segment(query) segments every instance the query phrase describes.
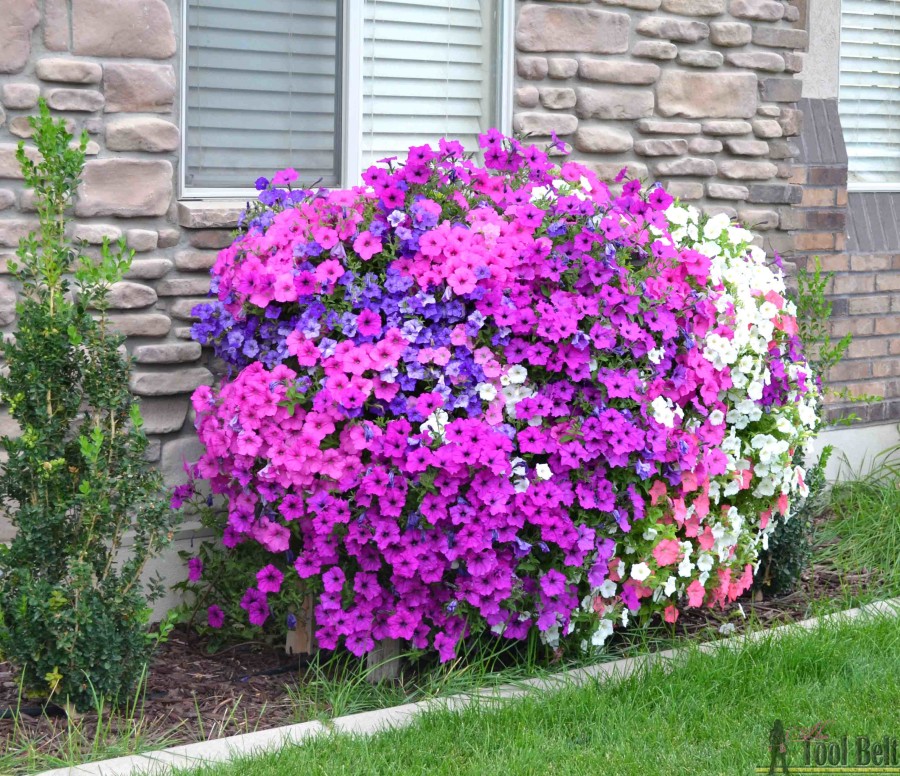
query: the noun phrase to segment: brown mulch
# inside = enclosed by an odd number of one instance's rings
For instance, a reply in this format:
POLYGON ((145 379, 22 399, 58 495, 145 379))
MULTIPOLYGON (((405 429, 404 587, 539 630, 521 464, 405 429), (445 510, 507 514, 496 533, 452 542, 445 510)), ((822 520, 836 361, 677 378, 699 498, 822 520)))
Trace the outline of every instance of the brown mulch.
MULTIPOLYGON (((285 725, 298 721, 298 710, 290 698, 289 689, 297 685, 300 675, 300 662, 279 649, 259 643, 238 644, 210 655, 204 641, 187 628, 178 626, 157 650, 149 671, 143 706, 131 721, 121 714, 105 715, 104 724, 112 728, 101 736, 112 743, 118 736, 129 738, 139 733, 145 745, 169 746, 249 732, 257 729, 285 725)), ((28 742, 29 747, 51 754, 64 751, 68 746, 67 720, 51 707, 51 716, 39 714, 41 704, 24 699, 19 701, 19 687, 10 664, 0 662, 0 710, 22 708, 29 713, 20 713, 17 728, 13 718, 0 719, 0 752, 9 752, 28 742)), ((91 711, 74 722, 85 745, 89 746, 97 734, 97 715, 91 711)))
MULTIPOLYGON (((235 645, 210 655, 207 643, 187 628, 179 625, 159 649, 152 662, 143 705, 132 720, 121 714, 104 715, 102 739, 115 749, 105 756, 119 755, 132 748, 137 725, 142 749, 171 746, 304 721, 317 713, 327 713, 328 708, 298 707, 290 692, 304 683, 304 670, 297 658, 288 656, 282 649, 255 642, 235 645), (116 738, 123 741, 122 751, 116 750, 116 738)), ((783 597, 754 599, 748 595, 723 610, 691 610, 681 615, 673 631, 675 635, 704 639, 721 638, 720 625, 732 623, 737 634, 752 625, 770 627, 810 617, 812 602, 827 599, 841 600, 877 581, 866 574, 844 575, 819 563, 805 573, 796 591, 783 597)), ((87 713, 70 724, 64 716, 50 717, 40 714, 34 703, 22 702, 29 707, 17 720, 0 718, 0 754, 28 750, 52 757, 63 756, 72 749, 72 726, 78 731, 78 748, 97 758, 103 754, 90 752, 98 726, 97 714, 87 713)), ((17 707, 18 686, 11 666, 0 661, 0 711, 17 707)))

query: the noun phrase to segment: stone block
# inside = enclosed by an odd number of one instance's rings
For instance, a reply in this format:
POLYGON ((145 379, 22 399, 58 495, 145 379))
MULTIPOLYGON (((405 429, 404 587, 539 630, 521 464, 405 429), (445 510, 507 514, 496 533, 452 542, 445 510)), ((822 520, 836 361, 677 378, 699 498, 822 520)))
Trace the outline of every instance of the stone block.
POLYGON ((108 298, 109 305, 113 309, 135 309, 149 306, 157 302, 157 293, 149 286, 124 280, 112 285, 108 298))
POLYGON ((688 144, 686 140, 682 139, 650 139, 637 141, 634 145, 634 150, 638 155, 655 157, 666 156, 677 156, 682 155, 687 152, 688 144))
POLYGON ((234 228, 244 207, 209 200, 196 202, 180 202, 178 206, 178 223, 183 227, 191 229, 226 228, 234 228))
POLYGON ((688 118, 749 118, 755 115, 758 102, 756 75, 749 73, 705 73, 671 70, 663 72, 657 87, 657 109, 662 116, 669 117, 682 116, 688 118))
POLYGON ((574 77, 578 71, 579 65, 578 60, 570 58, 554 57, 548 61, 548 74, 550 78, 562 80, 566 80, 574 77))
POLYGON ((158 279, 164 276, 171 270, 173 265, 170 260, 161 258, 153 258, 151 259, 140 259, 133 261, 125 277, 131 279, 140 279, 149 280, 158 279))
POLYGON ((110 113, 122 112, 165 113, 173 111, 176 84, 175 73, 172 65, 133 63, 106 63, 103 73, 103 89, 106 100, 105 112, 110 113))
POLYGON ((654 99, 652 92, 625 89, 609 88, 581 88, 576 89, 577 99, 576 113, 581 118, 595 118, 611 120, 636 119, 653 115, 654 99))
MULTIPOLYGON (((16 156, 17 148, 17 144, 7 143, 0 143, 0 178, 6 178, 18 180, 24 179, 16 156)), ((33 161, 37 162, 41 158, 36 148, 32 146, 25 146, 25 152, 27 157, 33 161)))
POLYGON ((808 31, 801 29, 795 29, 783 27, 765 26, 759 26, 754 29, 753 36, 753 43, 760 46, 776 48, 795 49, 803 50, 807 48, 808 42, 808 31))
POLYGON ((648 169, 646 165, 638 162, 629 161, 625 162, 620 161, 616 162, 596 162, 586 161, 582 163, 595 173, 600 180, 608 182, 612 182, 620 173, 624 169, 626 169, 626 177, 630 179, 635 178, 645 179, 648 174, 648 169))
POLYGON ((643 134, 675 134, 679 135, 692 134, 698 134, 701 130, 701 124, 692 122, 676 121, 670 121, 651 119, 642 119, 637 122, 636 127, 638 131, 643 134))
POLYGON ((42 58, 35 63, 35 73, 39 79, 44 81, 83 84, 99 84, 102 77, 102 68, 98 63, 62 58, 42 58))
POLYGON ((685 157, 676 159, 662 161, 655 164, 654 171, 659 176, 693 176, 708 177, 716 174, 717 166, 714 160, 692 157, 685 157))
POLYGON ((157 285, 157 291, 160 296, 184 296, 203 295, 209 293, 210 279, 207 275, 202 277, 189 277, 171 278, 160 281, 157 285))
POLYGON ((769 52, 729 52, 726 57, 728 63, 736 67, 751 69, 761 70, 769 72, 782 72, 785 68, 785 64, 784 59, 781 55, 769 52))
POLYGON ((724 13, 726 5, 725 0, 663 0, 662 5, 663 10, 673 14, 688 16, 716 16, 724 13))
POLYGON ((128 247, 139 253, 155 250, 158 244, 158 234, 155 230, 137 229, 131 229, 126 232, 126 238, 128 247))
POLYGON ((106 145, 110 150, 123 151, 169 152, 178 149, 180 136, 178 127, 169 121, 153 117, 124 117, 108 123, 106 127, 106 145))
POLYGON ((630 17, 626 14, 586 8, 527 5, 519 9, 516 33, 516 45, 519 50, 527 52, 544 52, 553 51, 599 53, 623 53, 627 51, 630 28, 630 17))
POLYGON ((722 54, 716 51, 696 50, 689 50, 681 50, 677 58, 678 63, 685 66, 703 68, 718 68, 723 64, 724 58, 722 54))
POLYGON ((750 132, 752 128, 750 123, 745 121, 708 121, 702 123, 702 129, 705 134, 716 136, 739 135, 745 134, 750 132))
POLYGON ((762 21, 778 21, 784 16, 784 4, 778 0, 732 0, 729 7, 730 12, 734 17, 762 21))
POLYGON ((122 232, 120 228, 114 225, 108 224, 80 223, 75 223, 70 229, 72 238, 77 242, 82 242, 91 245, 102 245, 104 241, 115 242, 122 236, 122 232))
POLYGON ((676 45, 667 41, 639 41, 634 44, 631 52, 634 57, 664 61, 673 60, 677 56, 678 50, 676 45))
POLYGON ((232 232, 227 230, 200 230, 189 233, 189 242, 192 247, 204 249, 219 249, 224 248, 232 244, 233 240, 232 232))
POLYGON ((85 166, 75 211, 78 217, 110 215, 122 217, 155 216, 164 215, 168 209, 173 195, 172 164, 165 160, 154 161, 120 158, 90 160, 85 166))
POLYGON ((547 77, 549 69, 548 58, 535 56, 520 56, 516 56, 516 66, 517 74, 522 78, 529 80, 541 80, 547 77))
POLYGON ((4 281, 0 281, 0 326, 7 326, 15 320, 16 314, 16 292, 10 284, 4 281))
POLYGON ((707 196, 713 199, 738 200, 745 200, 749 195, 749 190, 746 186, 711 182, 706 185, 707 192, 707 196))
POLYGON ((734 138, 730 138, 725 141, 725 146, 730 153, 740 156, 767 156, 769 149, 768 144, 763 141, 752 139, 734 138))
POLYGON ((207 298, 201 297, 200 298, 176 299, 169 304, 169 312, 172 317, 178 320, 189 321, 195 321, 199 319, 193 313, 193 309, 198 305, 207 303, 211 300, 207 298))
POLYGON ((709 34, 709 27, 706 23, 663 17, 648 17, 641 20, 635 29, 640 35, 678 42, 695 42, 707 38, 709 34))
POLYGON ((735 180, 767 180, 775 177, 777 170, 776 166, 770 162, 735 160, 726 160, 719 163, 719 175, 724 178, 735 180))
POLYGON ((105 104, 104 96, 99 91, 83 89, 56 88, 48 91, 46 95, 47 102, 50 108, 59 111, 86 112, 96 112, 102 110, 105 104))
POLYGON ((554 132, 558 135, 567 135, 572 133, 576 130, 578 123, 577 117, 568 114, 544 113, 531 112, 527 113, 517 113, 514 118, 514 124, 516 131, 535 136, 549 136, 554 132))
POLYGON ((72 0, 73 51, 77 54, 104 57, 117 57, 159 59, 167 59, 173 56, 176 50, 175 34, 171 15, 165 0, 72 0))
POLYGON ((0 0, 0 73, 16 73, 23 70, 29 59, 31 52, 31 36, 40 19, 37 0, 0 0))
POLYGON ((9 219, 2 219, 0 222, 0 247, 7 247, 18 248, 19 240, 38 230, 40 224, 35 220, 9 219))
POLYGON ((692 154, 704 155, 717 153, 723 150, 723 145, 721 141, 714 139, 702 137, 695 137, 690 140, 688 144, 688 152, 692 154))
POLYGON ((692 181, 679 181, 666 181, 664 188, 671 196, 684 200, 692 201, 702 198, 703 194, 703 183, 692 181))
POLYGON ((584 80, 610 83, 643 85, 655 83, 660 74, 660 67, 654 64, 619 60, 582 59, 579 65, 579 75, 584 80))
POLYGON ((197 271, 208 270, 215 264, 217 254, 212 253, 193 251, 181 251, 175 254, 175 265, 179 270, 186 271, 197 271))
POLYGON ((548 87, 540 89, 540 100, 543 107, 552 110, 560 110, 574 108, 576 101, 575 93, 573 89, 564 87, 548 87))
POLYGON ((160 313, 145 313, 143 314, 122 314, 109 316, 109 324, 112 329, 125 336, 150 337, 166 336, 171 328, 171 321, 168 316, 160 313))
POLYGON ((202 352, 201 345, 197 342, 189 342, 187 343, 163 343, 137 346, 134 350, 133 355, 138 364, 174 364, 191 362, 199 359, 202 352))
POLYGON ((608 6, 615 6, 624 7, 637 10, 654 11, 660 7, 661 0, 598 0, 601 3, 608 6))
POLYGON ((204 367, 191 367, 168 371, 136 371, 132 373, 130 381, 130 388, 133 393, 139 396, 166 396, 182 393, 190 393, 201 385, 213 385, 213 375, 204 367))
POLYGON ((582 127, 577 132, 574 141, 575 148, 582 152, 593 153, 616 153, 630 150, 633 145, 632 136, 626 131, 611 127, 582 127))
POLYGON ((3 85, 2 90, 0 90, 0 100, 6 108, 17 110, 26 110, 34 108, 37 104, 40 94, 40 90, 37 85, 29 83, 8 83, 3 85))
POLYGON ((174 439, 166 442, 162 448, 161 459, 159 468, 165 482, 169 487, 185 482, 187 476, 184 470, 185 463, 195 463, 204 452, 204 447, 195 436, 182 439, 174 439))
POLYGON ((782 137, 783 132, 781 126, 778 121, 771 119, 754 119, 751 124, 754 133, 757 137, 769 139, 782 137))
POLYGON ((67 51, 69 47, 69 23, 68 0, 44 0, 43 9, 43 38, 45 47, 50 51, 67 51))
POLYGON ((534 108, 538 106, 539 102, 539 92, 536 86, 529 85, 516 89, 515 93, 516 99, 516 104, 521 107, 528 108, 534 108))
POLYGON ((166 248, 173 247, 178 244, 181 238, 181 232, 179 229, 171 228, 163 228, 159 230, 159 239, 158 248, 166 248))
POLYGON ((717 46, 724 47, 740 47, 750 43, 752 39, 753 29, 749 24, 734 22, 712 22, 710 25, 710 41, 717 46))
POLYGON ((139 402, 140 409, 144 424, 144 431, 148 434, 161 434, 177 432, 183 428, 190 402, 185 398, 150 398, 144 397, 139 402))

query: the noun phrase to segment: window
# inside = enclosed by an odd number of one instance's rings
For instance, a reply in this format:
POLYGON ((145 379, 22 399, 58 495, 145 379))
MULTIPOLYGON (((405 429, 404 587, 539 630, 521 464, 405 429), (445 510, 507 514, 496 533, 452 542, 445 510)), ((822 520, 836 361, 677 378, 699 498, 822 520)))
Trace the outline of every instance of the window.
POLYGON ((240 0, 185 0, 183 191, 184 196, 239 196, 251 189, 255 178, 289 166, 297 167, 304 182, 332 186, 356 184, 360 171, 380 158, 402 155, 409 146, 452 136, 473 147, 477 134, 500 122, 503 68, 499 58, 504 26, 499 9, 501 0, 267 0, 253 4, 240 0))
POLYGON ((849 160, 849 185, 856 190, 900 190, 900 0, 842 0, 839 109, 849 160))

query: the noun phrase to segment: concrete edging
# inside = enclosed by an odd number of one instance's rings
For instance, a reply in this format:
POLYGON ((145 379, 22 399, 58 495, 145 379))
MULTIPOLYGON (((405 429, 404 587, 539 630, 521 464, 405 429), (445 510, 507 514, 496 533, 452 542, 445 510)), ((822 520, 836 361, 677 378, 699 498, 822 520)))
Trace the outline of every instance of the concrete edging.
POLYGON ((610 680, 623 679, 645 666, 669 661, 674 668, 674 658, 694 648, 710 654, 720 649, 732 649, 747 643, 813 629, 825 622, 856 619, 864 615, 880 615, 900 616, 900 598, 893 598, 856 608, 755 632, 693 646, 686 646, 598 664, 553 675, 487 689, 471 694, 460 694, 340 717, 327 722, 313 721, 170 748, 152 752, 45 771, 37 776, 160 776, 171 773, 173 768, 195 768, 205 765, 226 762, 241 756, 276 750, 290 744, 301 744, 311 737, 334 732, 368 735, 410 724, 419 714, 438 709, 459 711, 476 702, 487 700, 504 700, 523 696, 532 692, 554 691, 567 687, 580 686, 596 679, 610 680))

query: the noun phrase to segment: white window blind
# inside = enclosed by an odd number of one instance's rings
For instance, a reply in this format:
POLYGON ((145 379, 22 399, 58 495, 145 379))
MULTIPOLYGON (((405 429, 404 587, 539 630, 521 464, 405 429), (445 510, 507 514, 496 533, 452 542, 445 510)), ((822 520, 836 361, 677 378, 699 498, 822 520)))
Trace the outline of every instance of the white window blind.
POLYGON ((339 121, 340 69, 340 0, 268 0, 250 3, 245 0, 187 0, 186 106, 185 187, 201 189, 251 189, 255 178, 292 165, 300 169, 307 184, 320 177, 324 185, 338 185, 340 165, 339 121))
POLYGON ((842 0, 842 24, 839 109, 849 160, 849 181, 860 189, 871 183, 881 187, 891 184, 900 185, 900 0, 842 0))
POLYGON ((428 142, 434 146, 441 137, 462 140, 468 150, 477 150, 477 135, 496 123, 497 39, 496 4, 494 0, 365 0, 362 105, 362 162, 365 167, 386 156, 403 156, 408 147, 428 142))
POLYGON ((185 125, 184 191, 190 196, 235 195, 251 189, 256 178, 286 167, 295 167, 307 185, 318 179, 326 186, 357 184, 358 172, 384 156, 403 156, 410 145, 435 144, 442 137, 461 139, 468 149, 477 150, 477 134, 498 123, 499 45, 498 0, 259 0, 185 0, 186 53, 184 95, 185 125), (342 94, 360 96, 342 107, 342 94), (343 136, 342 126, 354 128, 355 137, 343 136), (341 181, 342 166, 352 179, 341 181), (356 38, 344 41, 345 28, 356 38))

